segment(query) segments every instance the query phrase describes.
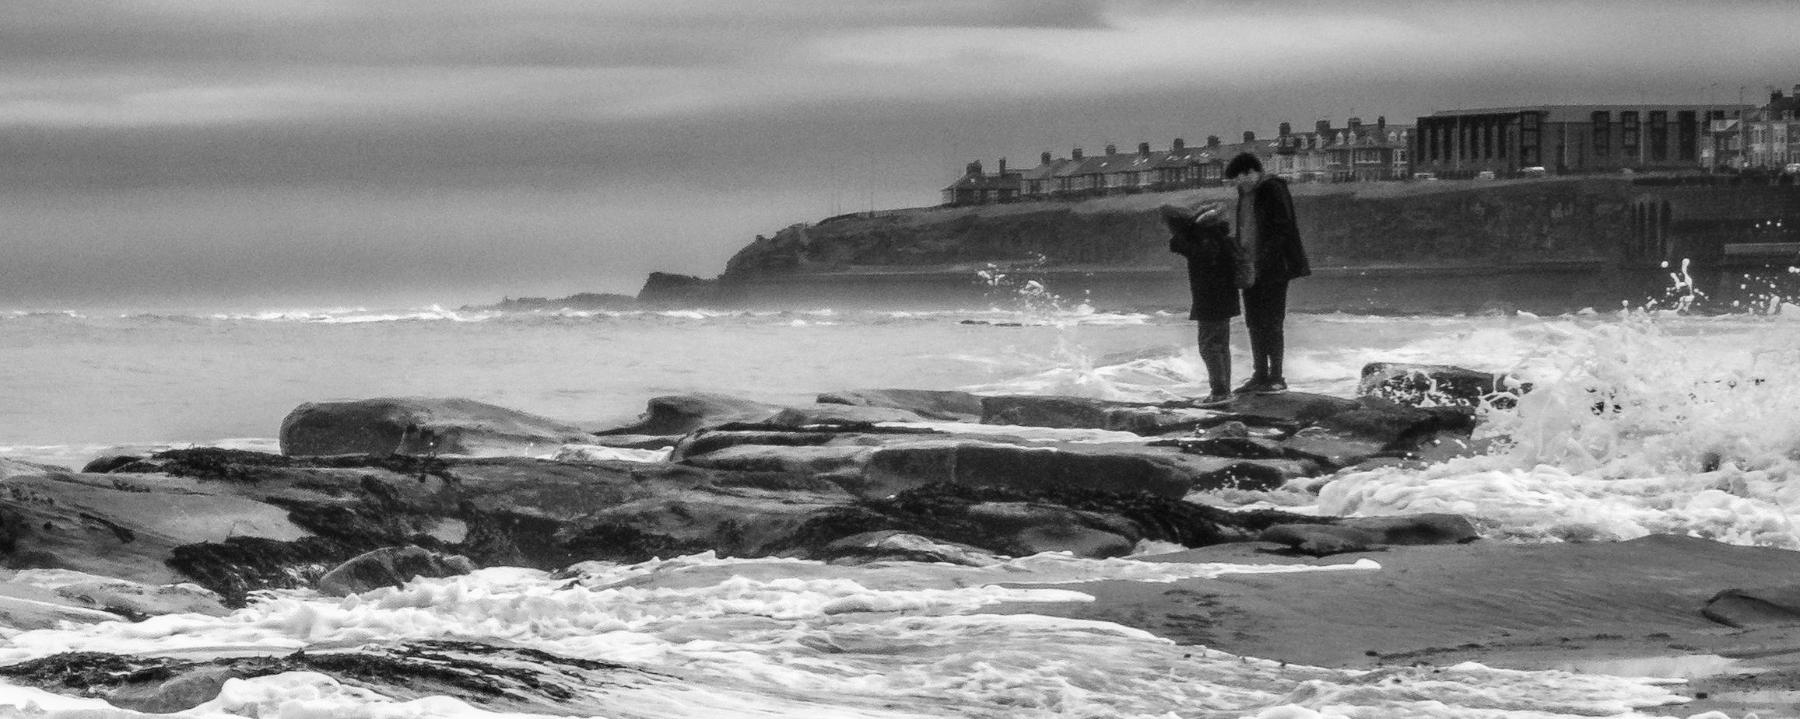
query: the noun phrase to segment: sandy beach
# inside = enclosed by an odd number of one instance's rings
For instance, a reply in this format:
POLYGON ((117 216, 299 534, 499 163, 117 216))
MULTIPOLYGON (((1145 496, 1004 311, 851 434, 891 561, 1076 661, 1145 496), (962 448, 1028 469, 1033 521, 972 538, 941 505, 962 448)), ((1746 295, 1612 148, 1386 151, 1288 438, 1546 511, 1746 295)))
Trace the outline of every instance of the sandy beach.
POLYGON ((1685 717, 1716 710, 1733 717, 1800 717, 1800 616, 1773 605, 1757 605, 1743 627, 1731 627, 1704 617, 1701 610, 1720 590, 1780 587, 1800 573, 1800 552, 1726 545, 1695 538, 1659 535, 1626 542, 1525 544, 1479 541, 1463 545, 1393 547, 1383 551, 1342 554, 1321 559, 1294 555, 1266 543, 1228 544, 1160 556, 1149 561, 1345 564, 1368 558, 1382 565, 1378 571, 1223 576, 1157 585, 1126 582, 1096 582, 1067 587, 1095 596, 1096 602, 1017 607, 1023 611, 1105 620, 1144 629, 1181 643, 1237 654, 1324 667, 1445 666, 1471 661, 1498 668, 1654 676, 1690 680, 1675 693, 1695 697, 1691 703, 1655 708, 1653 713, 1685 717))

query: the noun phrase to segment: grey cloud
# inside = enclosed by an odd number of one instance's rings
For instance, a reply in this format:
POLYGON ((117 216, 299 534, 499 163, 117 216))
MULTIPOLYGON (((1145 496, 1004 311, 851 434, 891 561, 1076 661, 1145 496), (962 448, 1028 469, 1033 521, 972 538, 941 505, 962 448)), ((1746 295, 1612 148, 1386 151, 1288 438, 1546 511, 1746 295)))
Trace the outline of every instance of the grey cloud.
POLYGON ((868 2, 853 0, 791 0, 779 2, 663 2, 652 11, 617 2, 445 0, 368 3, 310 3, 291 0, 232 5, 131 2, 127 0, 14 0, 0 5, 0 61, 80 67, 121 63, 209 65, 218 63, 404 66, 417 65, 562 66, 687 66, 713 64, 785 47, 807 36, 836 30, 900 25, 938 27, 1094 27, 1101 22, 1094 3, 1080 0, 973 2, 955 0, 868 2))

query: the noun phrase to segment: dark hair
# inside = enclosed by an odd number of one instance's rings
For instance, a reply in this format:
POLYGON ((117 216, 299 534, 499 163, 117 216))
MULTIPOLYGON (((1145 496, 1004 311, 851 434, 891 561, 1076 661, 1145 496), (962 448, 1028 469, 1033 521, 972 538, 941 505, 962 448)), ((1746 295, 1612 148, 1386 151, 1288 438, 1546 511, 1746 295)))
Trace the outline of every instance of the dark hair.
POLYGON ((1232 179, 1251 171, 1259 172, 1263 171, 1263 166, 1259 158, 1251 152, 1243 152, 1234 157, 1227 165, 1224 171, 1224 178, 1232 179))

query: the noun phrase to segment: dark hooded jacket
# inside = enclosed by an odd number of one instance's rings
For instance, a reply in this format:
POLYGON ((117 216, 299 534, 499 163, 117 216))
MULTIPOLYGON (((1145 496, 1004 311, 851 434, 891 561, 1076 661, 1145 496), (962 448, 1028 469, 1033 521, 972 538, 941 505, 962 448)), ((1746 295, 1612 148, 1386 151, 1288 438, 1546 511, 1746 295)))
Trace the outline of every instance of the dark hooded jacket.
POLYGON ((1241 314, 1239 294, 1234 283, 1234 255, 1229 223, 1212 217, 1196 223, 1193 211, 1171 206, 1163 206, 1162 216, 1170 231, 1169 249, 1186 258, 1192 303, 1189 320, 1225 320, 1241 314))
MULTIPOLYGON (((1256 280, 1258 284, 1272 280, 1285 281, 1310 275, 1310 266, 1300 236, 1295 215, 1293 201, 1285 180, 1273 175, 1268 175, 1252 188, 1257 225, 1255 254, 1256 258, 1256 280)), ((1239 216, 1240 230, 1247 219, 1239 216)), ((1244 208, 1240 201, 1239 212, 1244 208)))

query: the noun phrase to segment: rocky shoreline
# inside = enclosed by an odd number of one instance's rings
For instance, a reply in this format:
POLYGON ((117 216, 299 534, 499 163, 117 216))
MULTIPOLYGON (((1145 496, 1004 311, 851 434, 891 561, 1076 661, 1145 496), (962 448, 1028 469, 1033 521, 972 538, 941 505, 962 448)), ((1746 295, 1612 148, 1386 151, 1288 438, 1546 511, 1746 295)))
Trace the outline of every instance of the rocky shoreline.
MULTIPOLYGON (((1671 650, 1676 632, 1764 631, 1800 619, 1800 603, 1766 587, 1761 571, 1793 563, 1796 553, 1718 545, 1646 552, 1640 543, 1582 545, 1579 553, 1482 542, 1472 518, 1450 515, 1337 519, 1272 510, 1236 511, 1187 500, 1205 493, 1282 488, 1315 492, 1341 470, 1392 464, 1421 464, 1482 450, 1471 439, 1480 403, 1506 402, 1531 388, 1508 379, 1449 366, 1370 364, 1354 399, 1301 393, 1240 396, 1221 408, 899 389, 831 392, 807 406, 781 407, 713 394, 654 398, 637 423, 595 429, 465 400, 408 398, 302 405, 283 420, 280 455, 206 448, 97 459, 79 471, 0 460, 1 616, 8 631, 192 612, 222 616, 262 589, 311 588, 335 597, 495 565, 559 571, 589 560, 631 562, 711 551, 723 556, 804 558, 843 564, 901 560, 983 565, 1049 550, 1096 558, 1125 556, 1147 540, 1191 547, 1173 561, 1342 561, 1343 557, 1408 558, 1348 590, 1303 576, 1186 582, 1168 591, 1080 586, 1101 601, 1062 611, 1150 629, 1164 636, 1254 656, 1338 666, 1363 666, 1362 642, 1384 663, 1499 656, 1505 632, 1531 623, 1446 596, 1424 633, 1351 622, 1307 622, 1340 605, 1398 621, 1399 608, 1446 587, 1469 591, 1483 566, 1560 567, 1629 558, 1639 568, 1658 556, 1732 570, 1688 575, 1680 592, 1635 593, 1645 632, 1671 650)), ((407 663, 386 655, 334 670, 306 660, 185 664, 105 656, 55 658, 0 672, 46 688, 117 698, 121 706, 190 707, 225 678, 306 666, 316 671, 402 671, 407 663), (131 671, 95 672, 122 661, 131 671)), ((404 656, 435 656, 443 692, 469 692, 489 647, 396 648, 404 656)), ((1625 577, 1566 573, 1557 580, 1588 590, 1596 603, 1625 594, 1625 577)), ((1536 621, 1532 631, 1582 635, 1594 617, 1569 612, 1536 621)), ((1534 607, 1530 593, 1508 600, 1534 607)))

